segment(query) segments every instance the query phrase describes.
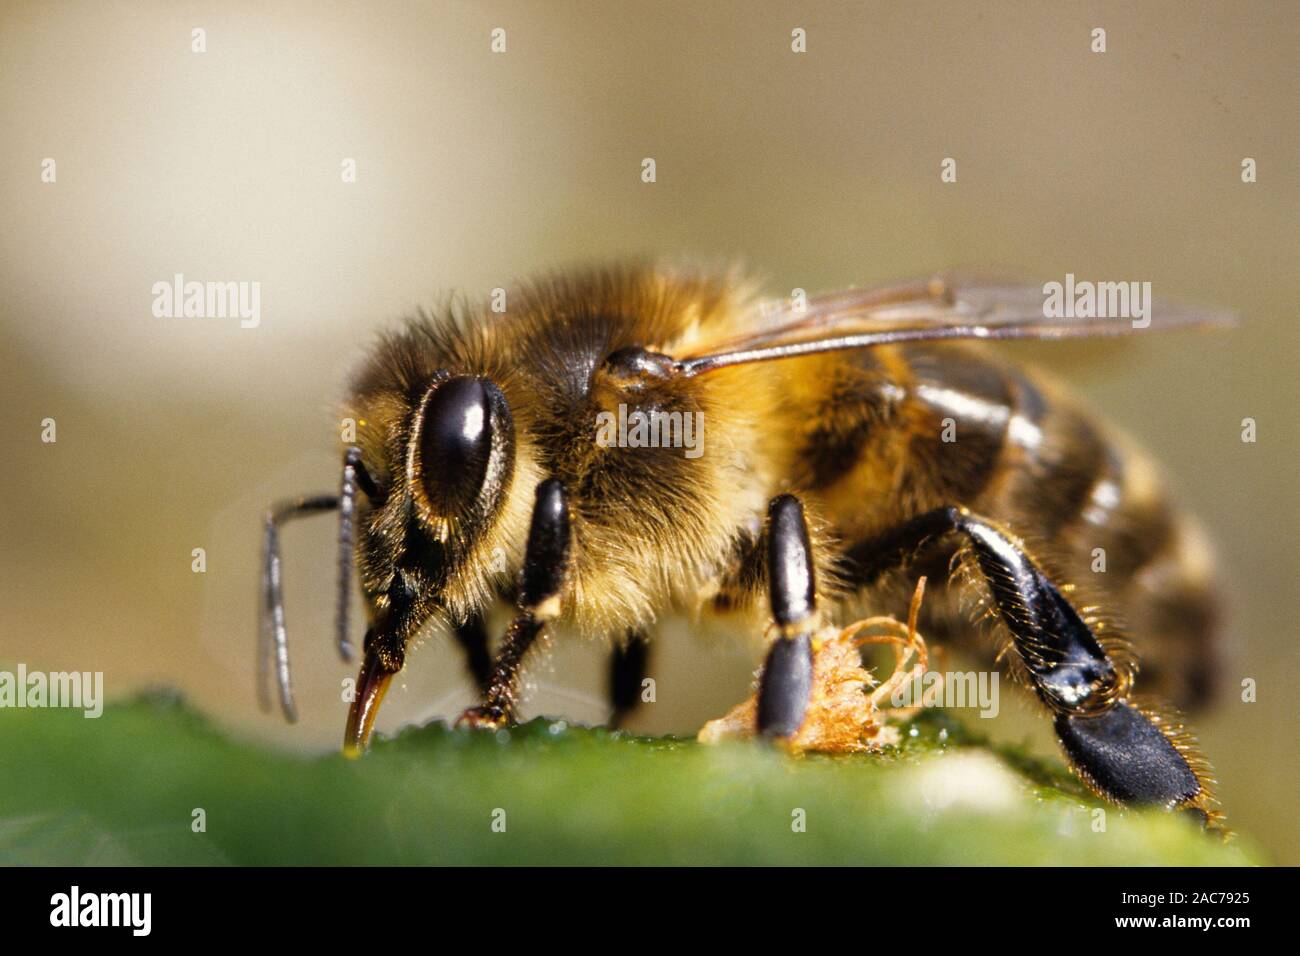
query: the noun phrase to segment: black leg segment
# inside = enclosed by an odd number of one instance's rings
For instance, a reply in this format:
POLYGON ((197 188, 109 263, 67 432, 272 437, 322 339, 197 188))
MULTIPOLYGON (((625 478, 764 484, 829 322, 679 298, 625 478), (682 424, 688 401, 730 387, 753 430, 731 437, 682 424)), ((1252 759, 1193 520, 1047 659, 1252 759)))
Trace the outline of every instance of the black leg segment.
POLYGON ((1162 805, 1170 809, 1195 801, 1202 789, 1196 775, 1173 744, 1147 716, 1126 702, 1120 701, 1098 716, 1058 715, 1055 719, 1055 729, 1067 754, 1075 766, 1096 788, 1122 803, 1162 805))
POLYGON ((769 651, 760 682, 757 719, 760 732, 766 736, 787 737, 794 735, 802 724, 812 691, 813 659, 810 633, 801 633, 791 637, 778 636, 769 651))
POLYGON ((801 503, 793 495, 781 495, 769 504, 769 539, 768 543, 769 591, 773 617, 781 628, 799 625, 813 614, 815 601, 815 585, 811 546, 801 503))
POLYGON ((485 693, 489 685, 493 662, 490 653, 486 622, 481 614, 475 614, 454 629, 455 636, 464 653, 467 668, 480 692, 485 693))
POLYGON ((646 676, 649 653, 649 644, 645 636, 639 632, 633 631, 628 633, 625 641, 615 645, 610 657, 609 686, 612 707, 611 726, 618 727, 641 702, 642 684, 646 676))
POLYGON ((768 546, 769 598, 778 633, 769 651, 760 681, 757 702, 758 731, 770 737, 788 737, 796 733, 802 723, 812 691, 813 666, 812 635, 816 625, 815 604, 815 577, 811 546, 801 503, 793 495, 781 495, 769 505, 768 546))

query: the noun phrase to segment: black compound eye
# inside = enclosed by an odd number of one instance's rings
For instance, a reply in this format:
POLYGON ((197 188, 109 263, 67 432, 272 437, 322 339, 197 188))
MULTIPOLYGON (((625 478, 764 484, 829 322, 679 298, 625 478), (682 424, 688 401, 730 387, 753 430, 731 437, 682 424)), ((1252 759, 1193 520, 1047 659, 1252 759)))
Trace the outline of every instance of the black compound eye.
POLYGON ((427 401, 422 418, 420 440, 420 468, 424 490, 431 506, 442 514, 463 512, 476 501, 488 480, 494 445, 499 445, 506 435, 496 433, 511 428, 504 398, 494 385, 480 378, 464 376, 450 379, 436 388, 427 401))

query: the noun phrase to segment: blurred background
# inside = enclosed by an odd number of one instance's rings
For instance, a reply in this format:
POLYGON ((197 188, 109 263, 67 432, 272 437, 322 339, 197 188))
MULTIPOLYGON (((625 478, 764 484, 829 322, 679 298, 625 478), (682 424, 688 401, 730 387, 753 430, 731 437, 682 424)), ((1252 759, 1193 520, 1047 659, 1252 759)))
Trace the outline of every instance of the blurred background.
MULTIPOLYGON (((1231 334, 1158 337, 1120 346, 1044 345, 1008 350, 1057 371, 1157 455, 1179 500, 1203 519, 1219 552, 1228 607, 1226 692, 1214 711, 1195 720, 1232 824, 1254 836, 1277 862, 1299 863, 1296 609, 1300 523, 1297 502, 1297 77, 1300 13, 1294 4, 770 3, 143 3, 0 5, 0 397, 8 464, 0 522, 0 666, 101 671, 112 698, 149 686, 175 687, 232 733, 306 751, 336 748, 346 712, 330 630, 333 522, 294 524, 285 535, 288 617, 302 721, 292 728, 257 710, 253 690, 259 517, 272 498, 335 486, 340 452, 334 409, 346 374, 379 329, 454 289, 476 296, 535 270, 638 254, 746 264, 775 295, 876 283, 958 266, 1004 266, 1035 277, 1151 280, 1156 295, 1235 308, 1245 321, 1231 334), (262 320, 155 318, 152 285, 179 272, 188 279, 260 282, 262 320), (1241 442, 1244 417, 1257 420, 1258 442, 1241 442), (956 159, 957 182, 940 182, 940 163, 956 159), (657 182, 641 182, 644 157, 656 159, 657 182), (807 53, 791 52, 793 29, 806 30, 807 53), (1240 700, 1242 680, 1258 682, 1257 702, 1240 700), (44 418, 56 419, 57 442, 41 442, 44 418), (1256 160, 1258 182, 1242 183, 1244 158, 1256 160), (206 572, 191 571, 193 548, 206 550, 206 572), (505 29, 506 52, 491 52, 493 29, 505 29), (1093 29, 1105 29, 1105 53, 1093 52, 1093 29)), ((754 660, 751 646, 707 646, 670 627, 652 662, 659 698, 636 718, 639 731, 690 733, 746 695, 754 660)), ((459 713, 473 698, 457 652, 436 633, 416 652, 385 706, 379 729, 459 713)), ((534 667, 527 711, 603 721, 605 652, 564 642, 534 667)), ((1029 706, 1005 704, 993 733, 1053 753, 1051 736, 1029 706)))

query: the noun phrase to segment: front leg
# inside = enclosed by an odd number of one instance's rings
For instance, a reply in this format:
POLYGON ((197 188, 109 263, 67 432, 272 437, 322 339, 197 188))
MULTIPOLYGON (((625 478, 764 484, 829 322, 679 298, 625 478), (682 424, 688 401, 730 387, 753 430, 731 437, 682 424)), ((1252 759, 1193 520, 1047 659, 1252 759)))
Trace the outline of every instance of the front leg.
POLYGON ((518 678, 524 658, 547 623, 557 617, 561 610, 561 593, 570 564, 571 548, 571 530, 566 494, 559 479, 549 479, 538 484, 519 588, 518 612, 510 624, 491 672, 482 705, 466 711, 457 722, 475 727, 498 727, 517 720, 518 678))
POLYGON ((480 693, 486 693, 490 685, 493 663, 490 653, 486 622, 481 612, 472 613, 466 621, 454 627, 454 636, 463 651, 467 668, 480 693))

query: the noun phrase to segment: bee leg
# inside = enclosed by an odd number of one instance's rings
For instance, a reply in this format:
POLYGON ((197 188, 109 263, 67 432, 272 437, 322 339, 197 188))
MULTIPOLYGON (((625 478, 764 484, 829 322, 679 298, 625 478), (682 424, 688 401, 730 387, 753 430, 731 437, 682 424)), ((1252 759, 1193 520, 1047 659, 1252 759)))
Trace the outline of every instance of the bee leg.
POLYGON ((297 712, 291 685, 287 635, 285 620, 280 543, 280 527, 289 520, 336 509, 339 505, 338 497, 331 495, 315 495, 277 502, 265 514, 264 525, 263 554, 259 610, 258 699, 263 710, 270 709, 270 669, 274 664, 282 712, 289 722, 297 721, 297 712))
POLYGON ((629 631, 624 642, 615 644, 610 660, 609 683, 612 712, 610 726, 618 728, 641 701, 642 685, 646 676, 649 648, 646 636, 638 631, 629 631))
POLYGON ((1014 536, 989 520, 956 506, 929 511, 881 538, 849 549, 845 570, 864 585, 889 568, 902 565, 927 542, 943 534, 959 533, 969 544, 981 577, 985 580, 997 614, 1011 636, 1016 669, 1055 715, 1054 727, 1074 771, 1097 793, 1120 804, 1150 804, 1185 810, 1204 821, 1209 798, 1204 783, 1185 754, 1179 734, 1168 729, 1161 717, 1141 710, 1128 700, 1132 673, 1117 666, 1085 621, 1014 536))
POLYGON ((809 537, 801 503, 793 495, 781 495, 770 502, 768 534, 768 580, 770 604, 778 633, 768 653, 760 680, 757 698, 757 723, 759 734, 779 738, 793 736, 801 726, 811 696, 813 672, 812 635, 816 626, 814 568, 809 537))
POLYGON ((482 705, 466 711, 457 722, 473 726, 494 727, 515 721, 518 695, 518 674, 524 658, 547 623, 557 617, 561 610, 561 593, 569 567, 571 544, 570 519, 565 491, 560 481, 552 478, 538 484, 521 575, 516 615, 509 626, 492 669, 482 705))
POLYGON ((485 694, 489 686, 493 663, 490 653, 485 619, 481 613, 474 613, 464 622, 454 627, 455 636, 465 655, 466 665, 480 692, 485 694))

